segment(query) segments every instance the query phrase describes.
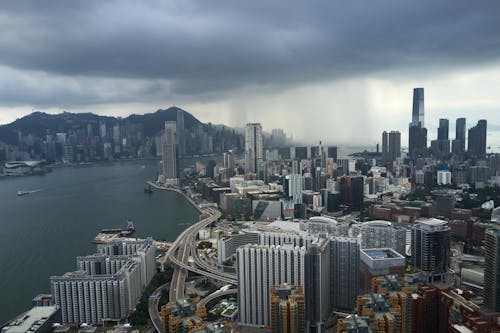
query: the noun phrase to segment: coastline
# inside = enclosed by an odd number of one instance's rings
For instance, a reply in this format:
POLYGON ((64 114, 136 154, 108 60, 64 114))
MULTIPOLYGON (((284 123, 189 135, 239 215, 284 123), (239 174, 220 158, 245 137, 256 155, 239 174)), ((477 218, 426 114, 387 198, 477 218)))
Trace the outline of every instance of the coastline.
POLYGON ((194 200, 189 197, 181 190, 177 188, 171 187, 167 187, 160 185, 157 184, 153 181, 146 181, 146 185, 147 184, 156 189, 161 190, 172 191, 180 194, 198 211, 201 215, 202 211, 202 210, 194 200))

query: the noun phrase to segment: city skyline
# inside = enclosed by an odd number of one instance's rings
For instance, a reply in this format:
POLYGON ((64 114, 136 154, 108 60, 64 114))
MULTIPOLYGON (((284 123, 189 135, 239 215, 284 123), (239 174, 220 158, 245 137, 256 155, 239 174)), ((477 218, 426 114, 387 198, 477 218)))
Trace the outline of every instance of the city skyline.
MULTIPOLYGON (((411 111, 411 88, 425 87, 426 124, 432 140, 439 118, 467 118, 469 124, 488 118, 492 131, 500 125, 497 91, 500 85, 500 73, 497 13, 500 5, 494 1, 471 6, 465 1, 437 4, 431 2, 380 5, 368 4, 363 5, 324 3, 313 6, 297 3, 291 6, 258 2, 252 5, 227 3, 217 6, 189 2, 182 5, 125 2, 102 5, 96 2, 80 2, 78 6, 7 2, 3 5, 5 13, 2 42, 4 51, 0 59, 1 86, 0 93, 0 123, 7 123, 36 109, 52 113, 64 110, 121 116, 133 113, 144 113, 171 105, 179 105, 203 121, 242 127, 248 122, 261 122, 265 128, 285 128, 298 141, 315 142, 319 140, 344 144, 347 137, 358 144, 375 145, 383 128, 407 128, 411 111), (329 136, 320 138, 303 128, 304 122, 329 136), (120 12, 120 21, 114 18, 120 12)), ((407 141, 403 130, 402 141, 407 141)))

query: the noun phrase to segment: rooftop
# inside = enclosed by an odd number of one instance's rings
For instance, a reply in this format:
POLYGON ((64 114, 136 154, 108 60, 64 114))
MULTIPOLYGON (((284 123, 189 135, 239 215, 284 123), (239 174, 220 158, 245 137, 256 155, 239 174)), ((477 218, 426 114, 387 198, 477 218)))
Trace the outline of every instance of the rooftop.
POLYGON ((46 320, 55 314, 58 310, 58 306, 42 306, 38 307, 35 307, 19 316, 2 329, 2 333, 24 333, 29 331, 34 332, 42 325, 46 322, 46 320))

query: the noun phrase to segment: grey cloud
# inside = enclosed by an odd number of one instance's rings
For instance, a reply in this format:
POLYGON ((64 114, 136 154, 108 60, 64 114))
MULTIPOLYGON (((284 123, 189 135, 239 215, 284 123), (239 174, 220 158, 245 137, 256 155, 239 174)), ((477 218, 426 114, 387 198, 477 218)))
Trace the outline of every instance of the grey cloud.
POLYGON ((10 1, 2 3, 0 43, 0 64, 21 70, 37 70, 64 76, 87 76, 91 77, 169 80, 172 93, 184 94, 217 93, 248 85, 270 84, 287 87, 334 78, 341 78, 394 69, 433 66, 442 69, 459 65, 469 65, 498 60, 500 52, 500 1, 473 2, 460 0, 442 2, 420 1, 332 2, 280 2, 258 1, 248 2, 222 1, 218 2, 190 1, 169 2, 101 1, 10 1))

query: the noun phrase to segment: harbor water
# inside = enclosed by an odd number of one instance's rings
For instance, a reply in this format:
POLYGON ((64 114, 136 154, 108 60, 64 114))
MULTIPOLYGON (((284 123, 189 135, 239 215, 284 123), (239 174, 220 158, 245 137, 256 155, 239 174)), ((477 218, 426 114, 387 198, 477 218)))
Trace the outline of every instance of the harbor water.
POLYGON ((134 236, 141 237, 151 236, 156 239, 172 241, 189 225, 197 221, 199 213, 181 195, 173 192, 155 190, 153 194, 144 194, 145 181, 155 179, 157 172, 157 161, 127 161, 104 164, 99 164, 76 167, 57 168, 52 172, 42 176, 32 176, 0 179, 0 323, 3 323, 19 313, 30 308, 32 298, 39 293, 50 293, 49 277, 76 269, 76 256, 93 253, 96 246, 90 242, 102 228, 126 227, 127 217, 133 220, 136 230, 134 236), (17 196, 19 190, 31 192, 27 195, 17 196))

